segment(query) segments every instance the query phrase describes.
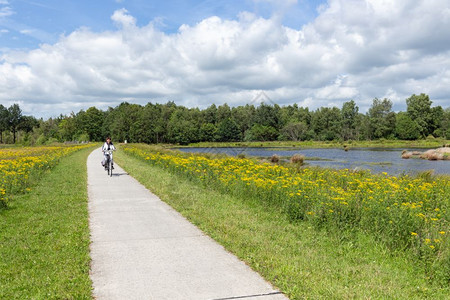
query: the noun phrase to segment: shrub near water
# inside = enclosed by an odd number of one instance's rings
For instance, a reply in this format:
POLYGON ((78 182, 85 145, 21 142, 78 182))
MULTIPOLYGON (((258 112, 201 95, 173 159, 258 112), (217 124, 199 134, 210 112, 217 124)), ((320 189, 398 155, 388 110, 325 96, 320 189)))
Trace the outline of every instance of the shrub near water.
POLYGON ((449 212, 450 188, 448 179, 442 178, 428 179, 405 176, 399 177, 389 176, 385 172, 381 175, 373 175, 367 172, 353 172, 348 170, 314 169, 307 168, 299 169, 265 163, 261 164, 249 159, 226 158, 212 159, 197 155, 183 154, 175 152, 158 152, 142 145, 125 145, 123 150, 150 163, 205 184, 210 187, 245 198, 257 199, 267 205, 280 208, 294 220, 306 220, 319 227, 325 227, 331 230, 361 230, 372 235, 393 249, 410 251, 423 266, 430 279, 445 285, 449 284, 450 277, 449 228, 449 212))
POLYGON ((83 148, 89 147, 92 145, 84 144, 86 145, 68 146, 35 147, 13 148, 8 148, 0 149, 0 207, 6 207, 8 199, 11 194, 23 192, 28 188, 31 181, 39 176, 43 172, 53 167, 58 162, 60 158, 83 148))

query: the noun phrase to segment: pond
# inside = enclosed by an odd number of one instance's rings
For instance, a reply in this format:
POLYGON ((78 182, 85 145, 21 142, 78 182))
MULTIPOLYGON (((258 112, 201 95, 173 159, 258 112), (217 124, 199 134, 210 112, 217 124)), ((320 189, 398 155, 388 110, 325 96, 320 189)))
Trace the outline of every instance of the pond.
MULTIPOLYGON (((352 148, 347 151, 340 149, 332 148, 324 149, 290 148, 286 147, 274 148, 246 147, 198 147, 196 148, 179 148, 177 149, 184 152, 201 153, 224 153, 233 156, 244 154, 248 156, 263 157, 267 158, 275 154, 279 155, 282 158, 288 159, 295 154, 303 154, 306 158, 305 162, 309 165, 332 168, 343 169, 363 169, 370 170, 374 173, 386 172, 391 175, 408 174, 413 174, 424 171, 433 170, 435 174, 450 174, 450 161, 432 161, 420 159, 402 159, 401 156, 403 149, 381 148, 352 148)), ((413 151, 425 151, 429 149, 405 149, 413 151)))

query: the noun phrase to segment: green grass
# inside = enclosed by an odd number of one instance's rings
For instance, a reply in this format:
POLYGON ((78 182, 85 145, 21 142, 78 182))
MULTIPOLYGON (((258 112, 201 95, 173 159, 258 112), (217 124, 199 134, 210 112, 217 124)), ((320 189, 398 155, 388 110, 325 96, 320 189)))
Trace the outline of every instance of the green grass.
POLYGON ((15 195, 8 205, 7 209, 0 211, 0 299, 91 299, 91 282, 89 276, 90 261, 89 252, 89 235, 87 201, 87 178, 86 159, 92 148, 82 150, 62 159, 60 163, 51 170, 45 173, 40 181, 28 193, 21 195, 15 195))
POLYGON ((434 148, 441 147, 445 144, 449 144, 450 140, 435 138, 437 139, 417 140, 413 141, 393 140, 389 140, 381 139, 383 140, 363 141, 296 141, 298 142, 290 141, 278 141, 256 142, 202 142, 189 144, 188 146, 178 146, 181 147, 290 147, 313 148, 340 148, 346 146, 350 148, 365 147, 396 148, 434 148))
POLYGON ((362 234, 354 233, 331 234, 324 231, 318 231, 306 222, 290 222, 285 214, 268 209, 255 202, 248 201, 199 186, 157 167, 152 166, 118 151, 115 157, 117 162, 148 188, 181 213, 206 233, 248 264, 292 299, 347 299, 351 298, 364 299, 445 299, 449 297, 449 290, 431 285, 420 271, 421 268, 404 253, 392 253, 386 248, 375 242, 373 238, 362 234))

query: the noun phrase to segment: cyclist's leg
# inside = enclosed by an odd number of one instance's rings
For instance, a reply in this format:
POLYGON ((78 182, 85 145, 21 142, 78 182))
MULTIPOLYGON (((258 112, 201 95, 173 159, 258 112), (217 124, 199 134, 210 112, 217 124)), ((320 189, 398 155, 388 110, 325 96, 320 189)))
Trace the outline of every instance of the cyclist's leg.
POLYGON ((114 164, 113 155, 111 152, 111 166, 113 170, 114 168, 114 164))

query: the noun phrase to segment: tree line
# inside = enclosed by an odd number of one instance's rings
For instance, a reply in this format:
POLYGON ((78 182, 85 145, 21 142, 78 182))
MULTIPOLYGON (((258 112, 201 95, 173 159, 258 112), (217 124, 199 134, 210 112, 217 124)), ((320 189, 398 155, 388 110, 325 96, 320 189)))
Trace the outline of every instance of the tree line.
POLYGON ((0 142, 16 143, 19 136, 19 143, 30 144, 42 144, 54 142, 77 141, 103 141, 106 136, 111 136, 114 141, 185 144, 197 142, 264 141, 285 140, 300 141, 307 140, 330 141, 393 139, 409 140, 422 139, 430 136, 450 139, 450 108, 432 107, 432 102, 426 94, 414 95, 406 99, 407 111, 395 113, 392 109, 392 100, 374 98, 372 104, 366 114, 359 113, 359 108, 353 100, 344 103, 342 107, 322 107, 314 111, 297 105, 280 106, 262 103, 257 106, 248 104, 244 106, 231 107, 226 104, 218 106, 213 104, 205 109, 189 108, 170 102, 163 104, 148 103, 144 106, 125 102, 117 106, 103 111, 93 107, 73 113, 46 120, 37 119, 32 116, 23 116, 19 105, 15 104, 8 108, 0 104, 0 142))

